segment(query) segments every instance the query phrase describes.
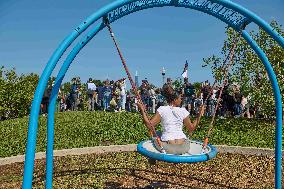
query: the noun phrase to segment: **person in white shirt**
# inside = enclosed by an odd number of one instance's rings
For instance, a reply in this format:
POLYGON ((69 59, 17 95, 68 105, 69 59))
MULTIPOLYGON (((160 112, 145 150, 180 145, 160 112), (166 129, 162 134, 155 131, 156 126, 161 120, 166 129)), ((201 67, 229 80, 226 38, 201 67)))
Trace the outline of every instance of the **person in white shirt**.
POLYGON ((150 109, 151 113, 155 113, 156 109, 156 94, 154 89, 152 88, 150 88, 149 91, 151 101, 150 105, 151 103, 151 105, 150 109))
POLYGON ((90 111, 94 111, 94 101, 95 103, 94 97, 96 94, 96 86, 93 82, 92 78, 89 78, 88 82, 87 83, 87 88, 88 104, 88 110, 90 111))
MULTIPOLYGON (((184 133, 182 129, 184 124, 188 130, 190 134, 194 131, 200 120, 201 116, 204 112, 204 106, 201 106, 199 114, 193 123, 189 117, 189 112, 185 108, 181 108, 182 96, 169 85, 164 85, 163 90, 163 95, 166 99, 169 105, 165 106, 160 106, 157 111, 153 118, 149 120, 146 115, 147 114, 143 111, 143 105, 139 101, 137 104, 141 112, 145 125, 149 128, 154 127, 161 122, 162 127, 162 131, 161 140, 162 146, 166 153, 173 154, 183 154, 189 152, 189 141, 184 133)), ((155 141, 154 140, 155 147, 159 150, 161 150, 155 141)))
POLYGON ((249 95, 248 97, 242 96, 241 104, 242 108, 242 117, 245 117, 245 114, 247 118, 250 118, 249 103, 248 98, 249 100, 249 95))
POLYGON ((119 83, 120 87, 120 95, 119 106, 119 110, 121 111, 125 111, 126 97, 126 78, 122 78, 124 79, 121 79, 119 83))

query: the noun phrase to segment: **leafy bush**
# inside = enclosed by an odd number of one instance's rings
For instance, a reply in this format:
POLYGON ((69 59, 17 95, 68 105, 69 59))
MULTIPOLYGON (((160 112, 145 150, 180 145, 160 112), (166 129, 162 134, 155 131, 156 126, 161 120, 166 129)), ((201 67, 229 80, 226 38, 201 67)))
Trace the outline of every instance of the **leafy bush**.
POLYGON ((38 75, 34 74, 25 75, 17 76, 15 69, 9 70, 4 71, 4 67, 0 67, 0 120, 10 118, 15 118, 24 116, 28 115, 33 97, 34 92, 39 79, 38 75))
MULTIPOLYGON (((243 37, 237 43, 234 55, 232 68, 231 68, 228 76, 229 84, 236 83, 240 86, 241 92, 246 96, 251 96, 250 104, 256 106, 258 109, 259 113, 273 118, 275 114, 275 104, 272 86, 265 68, 258 56, 245 40, 243 37)), ((262 29, 254 31, 253 29, 250 33, 252 37, 258 44, 265 53, 272 66, 277 78, 279 87, 282 94, 282 100, 284 97, 284 49, 262 29)), ((204 63, 204 66, 210 66, 214 77, 220 84, 224 77, 224 72, 223 63, 226 57, 222 58, 217 55, 214 55, 210 57, 203 59, 204 63)), ((226 32, 228 38, 224 42, 222 50, 222 55, 227 55, 231 49, 235 38, 237 34, 232 28, 228 28, 226 32)), ((284 29, 280 24, 273 20, 269 25, 282 36, 284 35, 284 29)))
MULTIPOLYGON (((124 112, 122 113, 98 112, 67 112, 63 113, 57 113, 55 117, 55 136, 54 149, 65 149, 96 146, 100 145, 125 144, 137 143, 141 141, 149 138, 147 130, 143 123, 140 114, 124 112)), ((221 144, 241 146, 249 146, 274 148, 274 124, 268 121, 249 119, 227 119, 225 120, 217 120, 209 141, 213 144, 221 144)), ((0 157, 4 157, 21 154, 25 154, 25 149, 28 126, 28 117, 13 119, 0 122, 0 157)), ((46 145, 46 117, 40 116, 38 132, 36 152, 45 151, 46 145)), ((204 140, 210 120, 206 119, 202 119, 201 123, 193 135, 194 139, 204 140)))

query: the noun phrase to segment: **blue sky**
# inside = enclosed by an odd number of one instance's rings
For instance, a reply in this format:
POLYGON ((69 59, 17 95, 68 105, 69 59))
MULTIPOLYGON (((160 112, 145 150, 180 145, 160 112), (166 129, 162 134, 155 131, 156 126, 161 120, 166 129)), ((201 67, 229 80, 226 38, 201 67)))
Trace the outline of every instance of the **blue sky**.
MULTIPOLYGON (((160 86, 162 82, 161 68, 165 67, 167 77, 176 78, 181 76, 185 60, 189 60, 189 77, 192 82, 199 81, 212 80, 210 68, 201 68, 202 58, 208 57, 214 54, 219 54, 225 37, 225 24, 213 17, 190 9, 165 7, 145 10, 126 16, 112 24, 112 27, 133 77, 136 70, 138 71, 140 80, 146 78, 155 85, 160 86)), ((18 74, 35 72, 40 75, 52 54, 65 37, 71 33, 73 29, 94 12, 114 0, 51 0, 47 1, 39 0, 8 0, 10 1, 0 0, 0 65, 8 69, 15 67, 18 74)), ((84 48, 76 58, 67 73, 64 81, 68 81, 75 76, 80 76, 84 83, 90 77, 103 80, 107 78, 115 80, 126 76, 119 58, 108 32, 104 29, 84 48)), ((284 0, 233 0, 236 2, 254 12, 268 22, 275 18, 280 24, 284 25, 284 0)), ((58 63, 59 67, 67 55, 66 53, 58 63)), ((55 77, 59 69, 58 65, 53 73, 55 77)))

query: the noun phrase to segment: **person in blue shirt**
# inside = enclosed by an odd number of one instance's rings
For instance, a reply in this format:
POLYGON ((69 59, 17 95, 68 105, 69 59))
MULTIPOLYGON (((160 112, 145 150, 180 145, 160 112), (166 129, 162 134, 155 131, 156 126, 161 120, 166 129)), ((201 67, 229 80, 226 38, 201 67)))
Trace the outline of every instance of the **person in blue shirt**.
POLYGON ((103 109, 104 111, 109 110, 110 106, 110 102, 112 97, 112 88, 110 84, 109 80, 107 80, 103 83, 105 83, 103 89, 103 109))

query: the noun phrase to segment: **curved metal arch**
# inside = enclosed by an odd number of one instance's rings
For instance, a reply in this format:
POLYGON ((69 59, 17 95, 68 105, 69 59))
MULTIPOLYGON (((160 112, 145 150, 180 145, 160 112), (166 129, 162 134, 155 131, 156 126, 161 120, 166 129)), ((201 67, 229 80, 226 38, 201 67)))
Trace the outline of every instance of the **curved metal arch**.
MULTIPOLYGON (((207 13, 223 21, 228 24, 236 30, 240 30, 245 22, 253 21, 266 31, 271 36, 284 48, 284 39, 266 23, 253 13, 242 7, 229 1, 223 0, 166 0, 118 0, 104 7, 89 17, 82 23, 68 36, 64 40, 59 46, 54 53, 47 64, 39 81, 39 83, 35 92, 35 97, 32 104, 31 115, 29 123, 28 140, 27 145, 23 184, 23 188, 31 188, 34 162, 35 146, 37 130, 37 124, 40 102, 49 77, 61 56, 74 40, 93 23, 105 15, 108 15, 112 22, 113 21, 133 12, 145 9, 146 6, 134 9, 126 14, 125 12, 119 16, 111 17, 111 12, 114 11, 114 15, 116 15, 115 10, 128 4, 136 2, 136 6, 145 4, 146 3, 156 2, 155 6, 147 6, 150 8, 162 6, 160 3, 164 2, 163 6, 176 6, 190 8, 207 13), (242 12, 237 18, 241 18, 239 19, 231 20, 226 18, 242 12), (224 7, 221 9, 216 9, 217 5, 224 7), (235 13, 231 12, 229 15, 230 10, 237 12, 235 13), (220 11, 225 8, 224 12, 220 11), (211 5, 211 9, 207 8, 211 5), (212 5, 215 1, 215 6, 212 5), (215 7, 215 12, 212 10, 215 7)), ((51 100, 54 100, 54 96, 57 96, 56 88, 59 88, 63 78, 69 66, 77 54, 96 33, 105 26, 101 23, 96 26, 92 31, 94 34, 93 36, 87 35, 72 51, 64 63, 65 67, 68 63, 69 65, 65 68, 62 67, 58 75, 56 84, 53 90, 53 96, 51 100)), ((272 83, 274 90, 275 102, 280 105, 275 107, 277 110, 282 109, 281 98, 279 87, 277 83, 276 77, 269 62, 266 68, 272 83)), ((48 125, 52 125, 48 130, 48 138, 52 140, 52 146, 53 144, 53 138, 54 112, 55 106, 50 105, 49 110, 53 109, 53 113, 50 112, 51 115, 48 120, 48 125)), ((282 128, 282 111, 276 111, 277 123, 277 134, 282 128)), ((247 37, 243 32, 243 36, 255 50, 259 50, 259 48, 255 42, 255 45, 249 35, 247 37)), ((280 151, 280 177, 280 184, 275 184, 281 189, 281 147, 277 144, 276 153, 280 151)), ((53 145, 52 148, 48 148, 47 153, 47 159, 52 159, 53 153, 52 155, 53 145)), ((51 169, 51 179, 47 177, 46 188, 51 188, 52 186, 47 183, 52 183, 52 167, 51 169)), ((267 59, 265 54, 261 53, 257 53, 263 61, 267 59)), ((278 142, 282 144, 281 139, 278 142)), ((279 171, 275 170, 277 174, 279 171)), ((51 142, 47 145, 50 146, 51 142)))
POLYGON ((236 30, 241 30, 244 24, 248 24, 250 22, 247 18, 236 11, 230 8, 225 7, 225 6, 215 2, 211 2, 210 0, 136 0, 136 1, 128 3, 111 11, 107 15, 108 19, 110 23, 123 17, 134 12, 142 10, 156 7, 171 6, 188 8, 200 11, 215 17, 219 19, 227 24, 236 30))

